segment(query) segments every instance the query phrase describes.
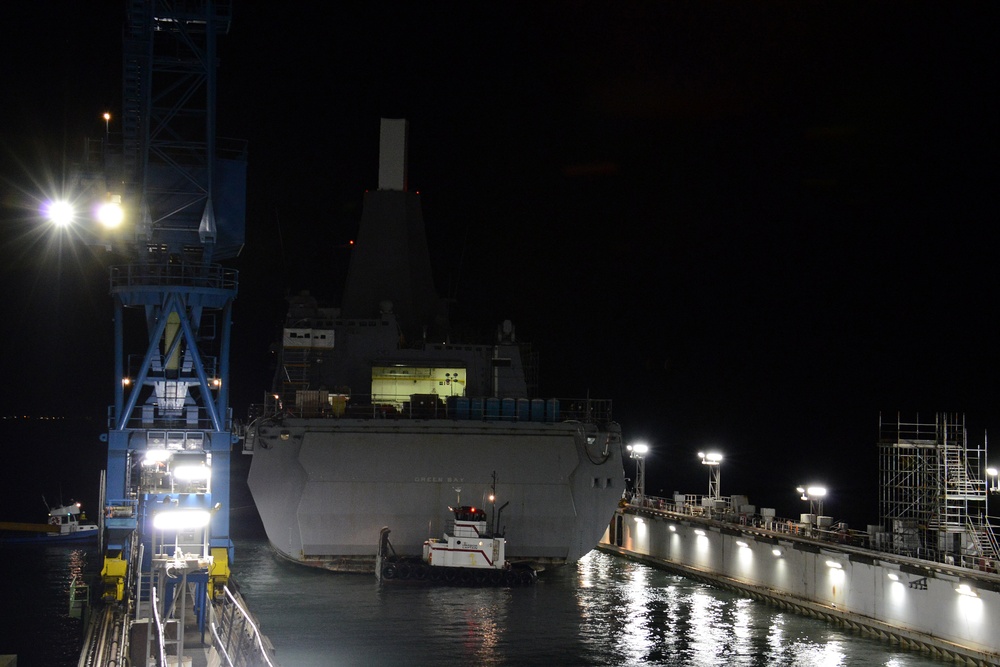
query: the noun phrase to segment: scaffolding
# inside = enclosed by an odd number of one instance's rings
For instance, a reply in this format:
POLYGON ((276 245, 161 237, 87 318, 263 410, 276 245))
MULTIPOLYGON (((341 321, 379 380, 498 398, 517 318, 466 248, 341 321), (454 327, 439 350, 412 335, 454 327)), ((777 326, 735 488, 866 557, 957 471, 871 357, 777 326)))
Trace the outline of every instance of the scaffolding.
POLYGON ((918 414, 914 421, 904 421, 898 414, 893 422, 880 417, 879 429, 880 521, 887 543, 881 546, 895 552, 934 560, 974 565, 996 560, 995 539, 986 516, 987 500, 986 466, 987 448, 985 437, 981 446, 969 445, 964 416, 956 413, 937 413, 932 422, 922 422, 918 414))

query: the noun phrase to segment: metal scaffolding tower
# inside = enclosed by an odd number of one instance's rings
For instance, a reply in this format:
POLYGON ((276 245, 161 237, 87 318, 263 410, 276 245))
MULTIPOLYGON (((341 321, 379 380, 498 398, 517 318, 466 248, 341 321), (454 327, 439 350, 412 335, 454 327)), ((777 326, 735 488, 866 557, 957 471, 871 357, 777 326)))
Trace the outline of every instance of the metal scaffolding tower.
POLYGON ((987 486, 986 479, 987 451, 985 437, 982 446, 969 445, 964 415, 952 413, 937 413, 933 422, 905 421, 898 415, 893 422, 880 417, 878 446, 880 485, 879 513, 883 529, 890 533, 892 550, 934 560, 973 561, 977 559, 995 559, 994 541, 986 517, 987 486))

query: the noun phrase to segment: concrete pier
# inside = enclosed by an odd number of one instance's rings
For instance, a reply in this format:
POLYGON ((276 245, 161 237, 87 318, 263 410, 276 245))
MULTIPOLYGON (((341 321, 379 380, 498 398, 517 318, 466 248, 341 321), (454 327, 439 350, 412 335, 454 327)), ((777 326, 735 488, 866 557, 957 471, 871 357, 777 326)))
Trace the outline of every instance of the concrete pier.
POLYGON ((754 521, 727 521, 654 507, 626 505, 618 510, 598 549, 638 560, 799 613, 826 620, 904 646, 970 665, 1000 665, 1000 636, 995 632, 1000 614, 1000 576, 994 573, 875 551, 825 539, 780 524, 756 525, 754 521))

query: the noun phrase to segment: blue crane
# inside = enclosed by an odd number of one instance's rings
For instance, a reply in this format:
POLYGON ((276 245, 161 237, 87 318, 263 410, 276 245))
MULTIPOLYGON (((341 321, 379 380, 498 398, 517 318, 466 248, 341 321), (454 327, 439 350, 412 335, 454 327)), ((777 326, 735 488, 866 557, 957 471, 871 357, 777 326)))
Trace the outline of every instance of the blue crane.
POLYGON ((231 26, 231 3, 219 1, 130 0, 126 5, 120 138, 110 132, 110 115, 105 115, 105 138, 89 153, 77 175, 77 187, 103 203, 101 221, 90 240, 124 260, 110 269, 110 289, 114 304, 114 403, 108 410, 107 468, 102 485, 104 560, 102 572, 104 600, 144 604, 157 581, 169 592, 180 567, 202 595, 212 596, 227 582, 233 547, 229 532, 229 457, 235 438, 229 402, 229 362, 232 309, 238 286, 237 272, 220 263, 237 256, 244 242, 246 154, 244 142, 220 139, 216 132, 216 44, 231 26))

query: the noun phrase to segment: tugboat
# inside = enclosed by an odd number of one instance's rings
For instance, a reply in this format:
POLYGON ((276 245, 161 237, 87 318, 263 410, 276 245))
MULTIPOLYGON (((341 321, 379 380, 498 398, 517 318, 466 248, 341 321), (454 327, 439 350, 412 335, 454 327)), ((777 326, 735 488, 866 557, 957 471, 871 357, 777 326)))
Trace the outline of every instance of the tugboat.
POLYGON ((445 532, 442 539, 431 538, 424 542, 422 558, 397 556, 388 540, 390 531, 387 527, 381 528, 379 549, 377 554, 376 575, 380 580, 411 580, 472 586, 521 586, 533 584, 537 579, 537 573, 525 563, 510 564, 505 558, 505 538, 487 529, 486 512, 480 508, 463 505, 449 508, 455 518, 452 533, 445 532))
POLYGON ((71 542, 92 540, 98 536, 98 526, 87 521, 79 502, 72 503, 49 508, 47 523, 43 524, 12 522, 0 522, 0 530, 5 533, 0 539, 2 543, 47 542, 71 542))

